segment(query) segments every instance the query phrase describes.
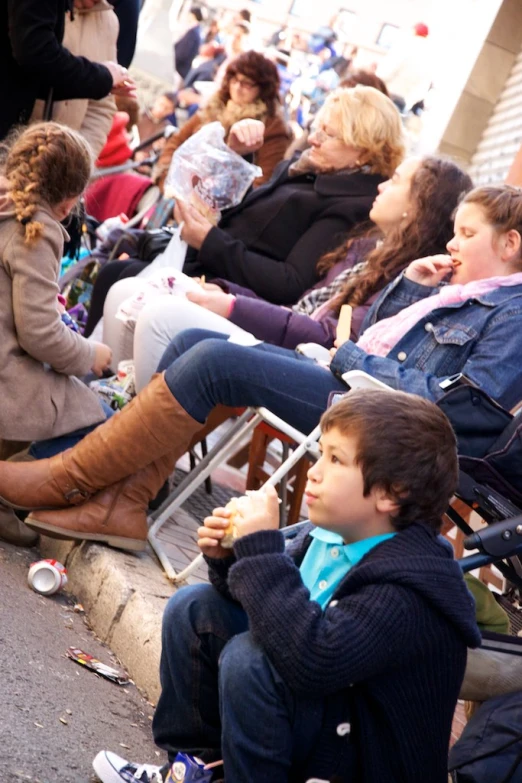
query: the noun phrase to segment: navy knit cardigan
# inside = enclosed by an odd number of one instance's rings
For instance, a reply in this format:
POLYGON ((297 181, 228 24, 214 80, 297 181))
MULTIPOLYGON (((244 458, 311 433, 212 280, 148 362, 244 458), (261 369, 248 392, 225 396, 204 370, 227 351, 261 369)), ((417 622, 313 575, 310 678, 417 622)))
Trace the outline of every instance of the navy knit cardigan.
POLYGON ((314 774, 325 779, 355 783, 447 783, 447 757, 452 719, 465 669, 467 648, 480 645, 480 634, 475 621, 474 603, 448 543, 423 525, 415 524, 375 547, 344 577, 325 612, 310 596, 297 570, 309 545, 311 525, 301 526, 293 540, 286 541, 280 531, 263 531, 246 536, 235 543, 233 557, 222 560, 208 560, 210 580, 219 591, 242 604, 248 616, 252 635, 293 691, 324 697, 327 702, 326 718, 320 742, 311 755, 314 774), (336 729, 340 720, 351 724, 351 733, 340 736, 336 729))

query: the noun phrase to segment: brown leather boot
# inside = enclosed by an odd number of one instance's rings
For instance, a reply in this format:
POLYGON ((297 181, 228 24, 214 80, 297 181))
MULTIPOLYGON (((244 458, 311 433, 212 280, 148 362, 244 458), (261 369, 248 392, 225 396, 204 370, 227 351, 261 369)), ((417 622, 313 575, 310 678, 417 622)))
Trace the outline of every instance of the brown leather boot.
POLYGON ((36 511, 29 515, 26 520, 28 526, 36 531, 55 538, 88 540, 106 543, 115 548, 139 552, 145 548, 148 534, 147 515, 148 503, 157 493, 174 468, 176 459, 169 455, 157 460, 136 474, 102 490, 80 506, 72 508, 36 511))
POLYGON ((31 547, 35 546, 38 540, 38 535, 16 516, 12 509, 0 505, 0 541, 4 541, 17 546, 24 547, 31 547))
POLYGON ((26 509, 53 508, 84 503, 96 491, 115 484, 122 479, 135 473, 166 454, 176 459, 185 452, 194 434, 204 426, 191 417, 171 394, 162 374, 157 376, 121 411, 96 428, 71 449, 49 459, 37 460, 31 463, 0 462, 0 501, 9 506, 26 509))

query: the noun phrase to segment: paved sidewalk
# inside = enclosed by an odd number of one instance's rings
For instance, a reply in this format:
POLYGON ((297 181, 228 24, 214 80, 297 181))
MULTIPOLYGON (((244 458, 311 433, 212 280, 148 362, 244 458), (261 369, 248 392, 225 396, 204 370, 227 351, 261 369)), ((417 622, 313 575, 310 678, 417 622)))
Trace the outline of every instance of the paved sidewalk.
MULTIPOLYGON (((41 556, 55 558, 67 566, 69 580, 67 588, 84 607, 88 622, 97 636, 111 648, 136 684, 152 702, 156 703, 160 692, 159 675, 159 663, 161 648, 161 622, 166 602, 178 587, 168 580, 151 549, 139 554, 126 553, 95 543, 62 541, 42 536, 40 546, 41 556)), ((202 486, 160 533, 174 568, 179 572, 199 553, 196 542, 198 526, 211 509, 233 495, 244 492, 245 478, 239 471, 224 466, 213 473, 214 491, 212 496, 207 495, 202 486)), ((188 584, 206 581, 206 568, 203 564, 187 581, 188 584)), ((178 469, 188 470, 188 458, 178 461, 178 469)), ((211 444, 216 436, 209 438, 211 444)))

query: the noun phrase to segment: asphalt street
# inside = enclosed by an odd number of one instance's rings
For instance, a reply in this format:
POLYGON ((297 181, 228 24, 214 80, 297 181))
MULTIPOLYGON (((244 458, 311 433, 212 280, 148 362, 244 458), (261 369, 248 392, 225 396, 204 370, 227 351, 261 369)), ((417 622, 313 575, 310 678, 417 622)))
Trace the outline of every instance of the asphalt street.
POLYGON ((34 593, 27 584, 27 572, 30 563, 39 558, 37 551, 18 549, 0 541, 0 664, 2 675, 0 681, 0 783, 89 783, 97 779, 92 772, 92 759, 100 749, 109 749, 126 758, 149 763, 163 763, 163 758, 155 748, 151 735, 152 706, 142 697, 134 685, 119 686, 82 667, 66 657, 67 648, 74 646, 113 666, 118 665, 108 648, 101 644, 87 627, 83 614, 74 611, 74 600, 64 593, 46 598, 34 593))

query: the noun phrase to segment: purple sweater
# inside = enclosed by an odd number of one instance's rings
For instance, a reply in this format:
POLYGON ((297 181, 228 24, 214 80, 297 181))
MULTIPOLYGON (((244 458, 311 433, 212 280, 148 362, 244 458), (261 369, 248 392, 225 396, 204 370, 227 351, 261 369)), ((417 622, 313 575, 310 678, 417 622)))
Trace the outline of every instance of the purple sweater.
MULTIPOLYGON (((251 333, 260 340, 292 350, 300 343, 313 342, 328 348, 333 347, 338 317, 331 311, 327 311, 317 321, 307 315, 295 312, 289 308, 270 303, 260 298, 252 291, 225 280, 212 280, 237 298, 229 318, 231 322, 251 333)), ((375 246, 375 239, 361 239, 354 242, 343 261, 338 262, 315 286, 304 294, 331 283, 339 274, 365 259, 366 255, 375 246)), ((361 326, 367 311, 377 296, 378 292, 362 305, 354 308, 352 316, 352 324, 351 339, 355 341, 358 337, 361 326)))

